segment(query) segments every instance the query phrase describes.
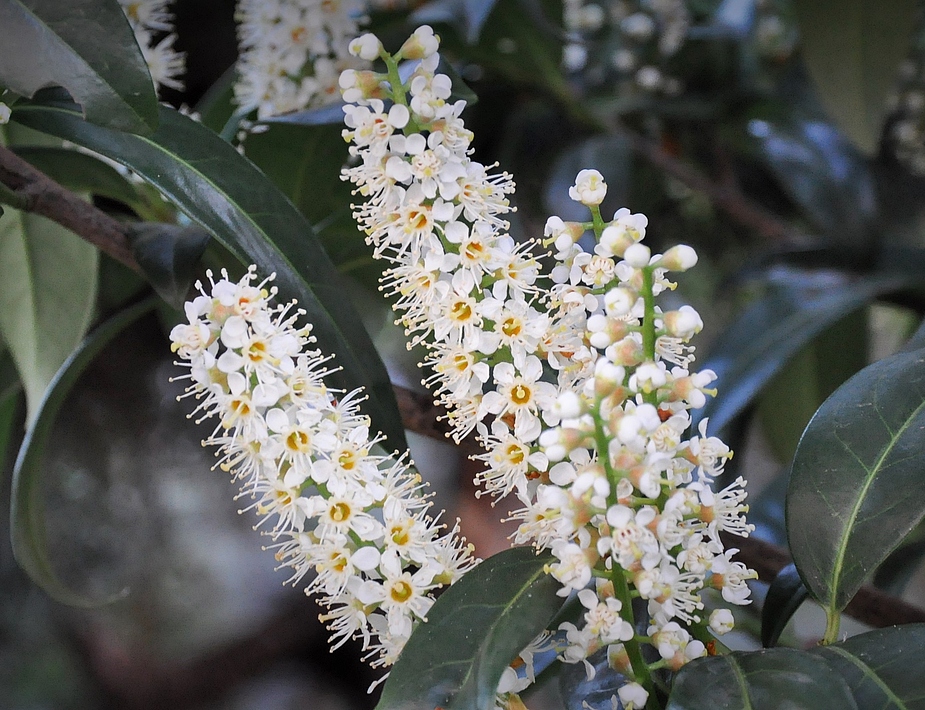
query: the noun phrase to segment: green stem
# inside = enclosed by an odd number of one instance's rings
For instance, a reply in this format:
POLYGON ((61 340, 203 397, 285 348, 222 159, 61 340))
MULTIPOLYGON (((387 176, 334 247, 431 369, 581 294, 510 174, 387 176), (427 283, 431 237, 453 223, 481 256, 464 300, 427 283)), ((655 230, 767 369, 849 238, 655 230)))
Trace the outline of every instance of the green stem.
POLYGON ((834 643, 838 640, 840 625, 840 613, 834 609, 828 608, 826 609, 827 621, 825 634, 821 642, 824 645, 828 645, 834 643))
POLYGON ((601 215, 599 205, 591 205, 589 208, 592 214, 592 221, 591 226, 594 232, 596 241, 599 241, 603 230, 606 226, 601 215))
MULTIPOLYGON (((642 655, 639 643, 635 637, 623 643, 630 661, 635 679, 649 693, 646 705, 647 710, 658 710, 658 704, 655 696, 652 676, 648 665, 642 655)), ((611 580, 613 584, 615 597, 621 602, 621 615, 635 630, 635 624, 629 587, 622 568, 613 559, 613 567, 611 571, 611 580)))

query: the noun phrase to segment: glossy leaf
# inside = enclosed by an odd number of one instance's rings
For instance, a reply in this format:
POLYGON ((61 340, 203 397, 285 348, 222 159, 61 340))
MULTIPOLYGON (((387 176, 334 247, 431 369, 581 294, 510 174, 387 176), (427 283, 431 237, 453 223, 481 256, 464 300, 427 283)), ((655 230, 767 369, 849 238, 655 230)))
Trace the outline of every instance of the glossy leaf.
POLYGON ((158 106, 154 86, 133 33, 119 3, 114 0, 4 0, 0 4, 0 84, 26 97, 47 86, 63 86, 82 108, 87 121, 115 129, 149 135, 158 125, 158 106))
POLYGON ((790 619, 808 596, 808 592, 800 577, 795 565, 791 563, 779 571, 770 585, 762 607, 761 639, 763 647, 771 647, 775 645, 790 619))
POLYGON ((897 354, 865 368, 836 391, 820 408, 807 427, 793 461, 787 501, 787 527, 793 559, 811 593, 822 603, 830 617, 843 609, 876 568, 925 516, 925 448, 922 444, 922 432, 925 427, 925 350, 897 354))
MULTIPOLYGON (((98 272, 98 252, 93 246, 77 237, 65 228, 41 216, 10 209, 0 221, 0 270, 5 275, 0 282, 0 333, 15 363, 25 390, 30 420, 34 417, 48 385, 61 365, 81 341, 89 325, 95 303, 98 272)), ((12 137, 16 127, 7 127, 7 133, 12 137)))
POLYGON ((13 118, 35 128, 65 138, 126 165, 158 188, 193 219, 210 232, 244 264, 256 263, 264 273, 276 272, 281 301, 297 298, 312 324, 321 349, 337 356, 337 366, 343 369, 330 377, 331 385, 349 390, 363 385, 369 398, 365 409, 395 448, 406 449, 403 430, 388 375, 357 313, 346 298, 334 265, 316 240, 310 225, 288 199, 250 162, 210 130, 169 108, 161 107, 159 130, 149 138, 114 132, 87 123, 65 106, 34 105, 18 106, 13 118))
POLYGON ((802 55, 824 105, 840 127, 863 152, 870 154, 876 152, 885 117, 889 109, 887 101, 896 84, 899 66, 909 51, 918 0, 798 0, 794 5, 800 32, 802 55))
POLYGON ((142 204, 140 196, 128 179, 111 166, 88 154, 65 148, 46 146, 24 146, 12 148, 15 153, 60 184, 75 192, 97 195, 121 202, 134 209, 142 204))
POLYGON ((705 407, 694 412, 694 427, 703 418, 709 417, 712 432, 721 430, 752 403, 755 397, 797 352, 829 326, 883 294, 898 290, 909 279, 899 276, 878 276, 859 281, 851 281, 826 274, 812 278, 807 273, 793 271, 779 274, 767 293, 749 306, 714 342, 702 367, 716 371, 718 396, 708 401, 705 407))
POLYGON ((514 548, 500 553, 484 561, 441 595, 428 614, 428 621, 417 628, 391 671, 376 710, 432 710, 437 706, 451 710, 480 710, 491 707, 503 671, 514 659, 545 627, 565 601, 556 594, 561 585, 543 570, 552 558, 548 553, 538 555, 530 548, 514 548))
POLYGON ((791 710, 854 710, 858 708, 844 680, 822 659, 808 652, 785 648, 775 648, 761 651, 700 658, 684 666, 675 679, 666 710, 715 710, 719 708, 742 710, 770 710, 780 708, 791 710))
POLYGON ((197 226, 182 226, 167 224, 139 223, 132 226, 130 234, 131 248, 136 260, 155 291, 170 305, 181 310, 197 273, 199 261, 210 239, 209 233, 197 226))
POLYGON ((125 310, 103 323, 90 334, 60 368, 50 385, 34 420, 28 428, 15 463, 12 483, 11 538, 14 554, 18 562, 34 581, 56 600, 74 606, 96 606, 106 603, 112 599, 94 600, 88 599, 69 589, 58 579, 48 555, 43 503, 43 456, 47 447, 57 415, 68 394, 83 371, 110 341, 126 327, 155 306, 158 300, 150 298, 125 310))
POLYGON ((922 710, 925 706, 925 676, 922 672, 921 648, 925 648, 925 624, 910 624, 902 626, 875 630, 852 637, 843 642, 813 649, 812 653, 826 660, 830 666, 842 675, 851 691, 859 708, 876 708, 880 710, 922 710))
POLYGON ((781 187, 812 221, 816 228, 840 244, 861 248, 878 213, 874 183, 866 162, 853 145, 828 123, 809 120, 786 120, 768 121, 755 118, 748 123, 748 133, 757 145, 757 153, 771 170, 781 187))

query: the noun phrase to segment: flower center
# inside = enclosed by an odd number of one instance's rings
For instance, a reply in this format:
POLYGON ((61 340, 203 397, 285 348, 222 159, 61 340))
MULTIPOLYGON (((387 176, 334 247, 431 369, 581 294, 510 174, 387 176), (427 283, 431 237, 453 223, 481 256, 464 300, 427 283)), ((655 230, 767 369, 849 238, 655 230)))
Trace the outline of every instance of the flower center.
POLYGON ((395 602, 402 603, 406 602, 412 595, 413 591, 412 587, 404 580, 400 580, 391 586, 390 595, 395 602))
POLYGON ((286 445, 289 450, 300 453, 307 451, 309 447, 310 438, 307 432, 300 430, 295 430, 288 435, 286 439, 286 445))
POLYGON ((531 389, 523 384, 515 384, 511 390, 511 400, 514 404, 522 406, 530 402, 532 395, 531 389))
POLYGON ((340 502, 331 506, 329 510, 329 517, 335 522, 342 522, 346 520, 350 517, 351 511, 350 506, 344 502, 340 502))

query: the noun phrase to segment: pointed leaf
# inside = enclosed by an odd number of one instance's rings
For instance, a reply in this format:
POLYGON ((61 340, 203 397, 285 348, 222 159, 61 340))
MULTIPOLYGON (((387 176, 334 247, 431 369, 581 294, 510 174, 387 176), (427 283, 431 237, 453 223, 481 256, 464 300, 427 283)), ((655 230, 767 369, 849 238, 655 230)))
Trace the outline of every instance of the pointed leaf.
POLYGON ((87 147, 129 167, 158 188, 193 219, 209 231, 243 263, 256 263, 264 273, 275 272, 282 301, 297 298, 312 324, 321 349, 337 355, 336 363, 342 370, 331 377, 331 385, 349 390, 363 385, 369 398, 366 409, 394 447, 407 448, 389 377, 355 309, 346 298, 335 267, 314 236, 311 226, 286 197, 250 162, 210 130, 169 108, 161 107, 159 130, 150 138, 115 132, 82 121, 71 107, 17 104, 16 120, 87 147))
POLYGON ((417 628, 391 671, 376 710, 432 710, 436 707, 458 710, 479 710, 492 707, 498 683, 504 670, 514 659, 546 626, 562 605, 563 599, 556 594, 560 584, 543 570, 552 558, 548 553, 537 555, 532 548, 515 548, 500 553, 484 561, 441 595, 428 614, 428 621, 417 628))
POLYGON ((722 708, 749 710, 769 710, 783 708, 790 710, 857 710, 857 706, 845 681, 822 659, 807 652, 786 648, 777 648, 749 653, 740 653, 696 659, 683 667, 675 679, 666 710, 715 710, 722 708))
POLYGON ((57 85, 65 88, 82 108, 88 121, 112 128, 146 135, 157 127, 158 105, 153 83, 130 26, 118 2, 111 0, 1 0, 0 10, 0 84, 27 97, 44 87, 57 85))
POLYGON ((794 564, 789 564, 778 572, 769 588, 762 607, 761 641, 763 646, 770 647, 775 645, 790 619, 808 596, 808 591, 802 581, 794 564))
POLYGON ((26 393, 30 421, 34 416, 48 385, 61 365, 82 339, 90 322, 95 302, 98 270, 98 251, 56 223, 37 215, 9 210, 0 221, 0 271, 4 275, 0 282, 0 333, 15 362, 26 393))
POLYGON ((821 407, 810 422, 800 442, 793 463, 787 501, 787 527, 793 559, 807 587, 831 615, 843 609, 876 568, 925 516, 925 447, 921 436, 925 426, 925 350, 897 354, 867 367, 839 388, 821 407))
POLYGON ((34 420, 27 431, 19 452, 14 469, 11 496, 11 538, 14 554, 18 562, 34 581, 56 600, 74 606, 98 606, 112 600, 89 600, 69 589, 58 579, 48 555, 43 504, 43 457, 58 413, 68 394, 82 372, 107 344, 127 326, 155 307, 158 299, 150 298, 116 315, 94 330, 60 368, 50 386, 34 420))
POLYGON ((910 624, 897 627, 875 630, 849 638, 844 642, 814 649, 812 653, 825 659, 846 681, 859 708, 877 708, 881 710, 922 710, 925 706, 925 676, 922 672, 921 648, 925 648, 925 624, 910 624))
POLYGON ((197 272, 199 261, 210 239, 209 233, 197 226, 183 226, 167 224, 139 223, 131 227, 130 239, 132 251, 140 267, 156 292, 169 304, 181 311, 197 272))
POLYGON ((799 0, 793 4, 800 31, 803 57, 824 105, 841 128, 864 153, 873 154, 877 148, 888 107, 888 98, 896 85, 899 67, 910 47, 915 15, 918 4, 917 0, 799 0))
POLYGON ((778 279, 764 296, 747 308, 714 342, 703 366, 717 373, 716 387, 720 395, 708 401, 705 407, 694 412, 694 429, 702 418, 709 418, 712 432, 721 430, 750 405, 755 397, 796 353, 826 328, 881 295, 898 290, 909 279, 904 277, 878 276, 859 281, 845 280, 833 283, 831 277, 820 283, 813 283, 805 274, 793 273, 778 279))

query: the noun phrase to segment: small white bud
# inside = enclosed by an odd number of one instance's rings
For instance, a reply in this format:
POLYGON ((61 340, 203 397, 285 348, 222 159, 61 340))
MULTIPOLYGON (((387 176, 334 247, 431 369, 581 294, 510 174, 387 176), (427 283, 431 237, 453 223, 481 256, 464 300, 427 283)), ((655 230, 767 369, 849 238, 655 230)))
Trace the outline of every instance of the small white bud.
POLYGON ((604 301, 604 305, 606 314, 611 317, 620 317, 630 313, 637 300, 637 295, 629 289, 622 287, 617 287, 610 290, 605 294, 604 301))
POLYGON ((734 617, 731 611, 725 608, 715 609, 710 615, 709 624, 712 631, 718 635, 723 635, 731 631, 734 627, 734 617))
POLYGON ((569 194, 570 198, 587 206, 599 205, 603 200, 606 195, 607 187, 600 172, 593 169, 584 169, 577 174, 575 185, 569 188, 569 194))
POLYGON ((637 268, 642 268, 648 265, 651 257, 651 253, 648 247, 640 243, 636 243, 629 246, 624 253, 624 260, 631 266, 637 268))
POLYGON ((693 267, 697 263, 698 259, 696 252, 692 247, 685 245, 678 245, 667 250, 658 264, 671 271, 685 271, 693 267))
POLYGON ((349 42, 348 50, 352 56, 355 56, 367 61, 372 61, 379 57, 382 50, 382 45, 379 39, 373 33, 367 33, 349 42))

